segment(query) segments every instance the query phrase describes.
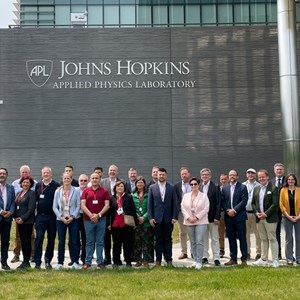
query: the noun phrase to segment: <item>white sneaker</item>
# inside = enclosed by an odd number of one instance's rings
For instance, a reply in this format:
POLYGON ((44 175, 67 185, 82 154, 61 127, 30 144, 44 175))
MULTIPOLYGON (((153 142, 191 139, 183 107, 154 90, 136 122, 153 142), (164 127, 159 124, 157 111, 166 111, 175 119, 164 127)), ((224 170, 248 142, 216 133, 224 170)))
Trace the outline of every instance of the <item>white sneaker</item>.
POLYGON ((63 265, 61 264, 57 264, 56 269, 57 270, 62 270, 63 269, 63 265))
POLYGON ((197 262, 195 266, 195 270, 196 269, 198 270, 202 268, 202 264, 199 262, 197 262))
POLYGON ((272 266, 274 268, 278 268, 279 266, 279 261, 278 260, 274 260, 272 266))
POLYGON ((260 258, 261 259, 259 259, 256 261, 252 263, 252 265, 257 266, 267 266, 268 265, 267 261, 264 260, 260 258))
POLYGON ((75 270, 81 269, 81 266, 75 262, 74 262, 72 266, 72 269, 77 269, 75 270))

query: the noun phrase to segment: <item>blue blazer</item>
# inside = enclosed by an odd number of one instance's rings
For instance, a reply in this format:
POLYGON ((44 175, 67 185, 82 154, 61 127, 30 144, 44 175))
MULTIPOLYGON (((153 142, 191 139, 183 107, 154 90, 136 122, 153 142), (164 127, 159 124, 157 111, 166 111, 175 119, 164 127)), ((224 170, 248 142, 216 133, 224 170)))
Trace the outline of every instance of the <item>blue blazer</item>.
MULTIPOLYGON (((237 182, 236 185, 234 192, 233 199, 233 208, 236 212, 236 214, 232 219, 235 221, 242 221, 247 220, 246 207, 248 199, 248 194, 247 187, 239 182, 237 182)), ((223 187, 222 192, 222 206, 225 212, 226 216, 227 216, 226 210, 231 209, 231 201, 230 192, 231 188, 230 184, 228 184, 223 187)))
POLYGON ((166 189, 165 194, 164 201, 162 201, 158 183, 154 184, 149 187, 148 198, 148 220, 155 219, 156 223, 160 223, 163 221, 167 223, 171 223, 172 219, 178 219, 178 205, 175 190, 173 186, 167 182, 166 185, 166 189))
MULTIPOLYGON (((15 211, 15 194, 13 186, 6 184, 7 198, 6 211, 10 211, 12 214, 13 215, 15 211)), ((9 218, 5 218, 2 216, 0 216, 0 220, 4 220, 7 222, 11 222, 12 220, 12 216, 9 218)), ((0 210, 3 210, 4 208, 4 203, 2 198, 0 195, 0 210)))

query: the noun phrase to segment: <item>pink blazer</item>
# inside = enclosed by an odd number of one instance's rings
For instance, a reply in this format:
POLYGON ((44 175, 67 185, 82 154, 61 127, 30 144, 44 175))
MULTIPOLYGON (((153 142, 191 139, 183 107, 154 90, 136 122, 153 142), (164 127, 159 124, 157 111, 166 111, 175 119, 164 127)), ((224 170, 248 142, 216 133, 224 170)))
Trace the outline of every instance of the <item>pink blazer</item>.
POLYGON ((184 225, 190 226, 208 224, 209 199, 208 198, 206 194, 199 191, 197 196, 196 196, 194 204, 195 208, 195 212, 194 214, 199 220, 198 219, 195 223, 191 223, 187 220, 191 215, 192 217, 191 206, 191 197, 192 193, 186 193, 183 197, 181 205, 181 210, 183 214, 184 218, 184 225))

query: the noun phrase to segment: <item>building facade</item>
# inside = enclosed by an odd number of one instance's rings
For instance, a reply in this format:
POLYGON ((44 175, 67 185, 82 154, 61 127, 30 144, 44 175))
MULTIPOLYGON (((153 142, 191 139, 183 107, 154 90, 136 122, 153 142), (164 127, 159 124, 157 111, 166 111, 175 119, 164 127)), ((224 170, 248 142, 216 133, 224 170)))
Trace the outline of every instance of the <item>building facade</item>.
MULTIPOLYGON (((72 27, 77 26, 100 27, 154 27, 193 26, 233 26, 274 25, 277 21, 277 7, 276 0, 16 0, 16 13, 17 17, 16 24, 25 27, 72 27)), ((300 21, 300 7, 297 11, 297 21, 300 21)), ((295 3, 298 8, 300 3, 295 3)))

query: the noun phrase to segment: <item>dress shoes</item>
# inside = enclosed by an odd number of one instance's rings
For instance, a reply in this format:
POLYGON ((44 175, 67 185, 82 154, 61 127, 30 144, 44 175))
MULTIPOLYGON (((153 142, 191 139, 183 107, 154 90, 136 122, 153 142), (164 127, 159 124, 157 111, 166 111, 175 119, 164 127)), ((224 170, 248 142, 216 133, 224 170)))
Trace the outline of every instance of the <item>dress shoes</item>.
POLYGON ((141 267, 142 266, 142 262, 138 261, 140 262, 136 262, 135 267, 141 267))
POLYGON ((215 266, 220 266, 221 264, 219 260, 215 260, 215 262, 214 260, 215 266))
POLYGON ((111 263, 111 259, 105 258, 104 261, 104 265, 110 265, 111 263))
POLYGON ((161 266, 161 262, 160 261, 156 261, 155 266, 161 266))
POLYGON ((167 267, 173 267, 172 261, 167 261, 167 267))
POLYGON ((103 270, 107 267, 102 263, 97 265, 97 269, 102 270, 103 270))
POLYGON ((292 261, 288 261, 287 264, 289 266, 293 266, 293 262, 292 261))
POLYGON ((202 264, 208 264, 208 260, 205 256, 203 259, 202 257, 202 264))
POLYGON ((149 267, 149 263, 146 261, 144 261, 143 264, 144 267, 149 267))
POLYGON ((181 253, 179 257, 177 258, 180 260, 188 258, 188 255, 185 253, 181 253))
POLYGON ((86 269, 85 270, 91 267, 91 265, 86 263, 82 266, 82 269, 86 269))
POLYGON ((45 268, 49 270, 53 268, 52 267, 51 263, 47 261, 46 263, 45 261, 45 268))
POLYGON ((224 263, 225 266, 230 266, 237 265, 237 261, 231 260, 227 261, 229 262, 224 263))
POLYGON ((22 264, 17 267, 18 270, 22 270, 26 269, 31 268, 31 267, 29 263, 23 263, 25 262, 21 263, 22 264))
POLYGON ((261 258, 261 254, 257 254, 255 258, 255 260, 257 260, 261 258))
POLYGON ((241 263, 242 265, 247 266, 247 260, 242 260, 241 263))
POLYGON ((10 270, 11 269, 7 263, 2 263, 2 269, 5 270, 10 270))
POLYGON ((225 251, 224 250, 220 250, 220 254, 219 252, 220 256, 220 258, 223 258, 225 254, 225 251))

